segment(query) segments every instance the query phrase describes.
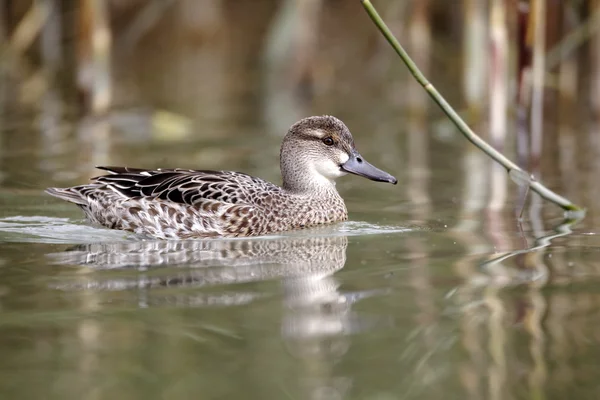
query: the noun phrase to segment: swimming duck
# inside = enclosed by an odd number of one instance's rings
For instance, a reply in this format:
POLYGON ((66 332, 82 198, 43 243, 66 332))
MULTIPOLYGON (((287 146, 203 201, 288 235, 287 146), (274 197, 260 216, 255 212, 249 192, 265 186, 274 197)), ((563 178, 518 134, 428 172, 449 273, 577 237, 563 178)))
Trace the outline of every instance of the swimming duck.
POLYGON ((281 187, 256 177, 238 172, 178 169, 145 169, 104 166, 98 168, 109 173, 92 179, 92 183, 68 188, 47 188, 46 193, 73 203, 81 208, 90 222, 109 228, 122 230, 161 239, 188 239, 199 238, 255 236, 343 221, 347 219, 347 209, 335 186, 335 179, 350 173, 376 181, 397 184, 396 178, 368 163, 357 151, 350 131, 342 121, 332 116, 316 116, 302 119, 291 126, 282 143, 280 153, 280 166, 283 183, 281 187))

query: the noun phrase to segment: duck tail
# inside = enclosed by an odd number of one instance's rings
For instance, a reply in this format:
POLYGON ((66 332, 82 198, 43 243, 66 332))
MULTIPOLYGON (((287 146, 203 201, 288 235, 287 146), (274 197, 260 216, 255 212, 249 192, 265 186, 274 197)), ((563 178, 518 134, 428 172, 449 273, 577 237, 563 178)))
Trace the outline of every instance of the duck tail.
POLYGON ((69 188, 47 188, 44 192, 50 195, 75 204, 85 206, 89 204, 87 200, 78 189, 78 187, 71 187, 69 188))

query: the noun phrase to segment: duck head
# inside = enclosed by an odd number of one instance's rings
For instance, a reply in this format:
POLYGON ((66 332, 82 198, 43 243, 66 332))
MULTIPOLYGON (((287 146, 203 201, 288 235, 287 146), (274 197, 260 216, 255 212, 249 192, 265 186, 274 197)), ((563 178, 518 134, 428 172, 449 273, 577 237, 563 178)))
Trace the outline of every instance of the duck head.
POLYGON ((341 120, 331 116, 316 116, 303 119, 292 125, 284 139, 281 148, 280 161, 284 188, 292 190, 309 190, 313 187, 320 185, 335 185, 334 180, 349 173, 364 177, 371 180, 396 184, 398 180, 388 173, 375 167, 366 161, 356 149, 353 138, 349 130, 341 120))

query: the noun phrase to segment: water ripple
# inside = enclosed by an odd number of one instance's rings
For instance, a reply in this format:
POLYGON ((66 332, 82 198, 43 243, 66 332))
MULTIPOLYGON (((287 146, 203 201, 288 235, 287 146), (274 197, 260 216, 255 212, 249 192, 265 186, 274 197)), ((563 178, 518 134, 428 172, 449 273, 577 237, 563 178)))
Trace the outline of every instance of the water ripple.
MULTIPOLYGON (((144 238, 126 232, 96 227, 88 224, 83 220, 73 220, 66 218, 62 218, 39 216, 14 216, 0 219, 0 241, 4 242, 23 243, 72 244, 110 242, 140 240, 144 238)), ((328 237, 341 236, 355 236, 402 233, 414 231, 416 229, 406 227, 381 225, 359 221, 349 221, 342 223, 316 228, 288 232, 280 234, 260 237, 270 239, 290 237, 324 236, 328 237)), ((249 240, 249 238, 239 238, 230 240, 249 240)))

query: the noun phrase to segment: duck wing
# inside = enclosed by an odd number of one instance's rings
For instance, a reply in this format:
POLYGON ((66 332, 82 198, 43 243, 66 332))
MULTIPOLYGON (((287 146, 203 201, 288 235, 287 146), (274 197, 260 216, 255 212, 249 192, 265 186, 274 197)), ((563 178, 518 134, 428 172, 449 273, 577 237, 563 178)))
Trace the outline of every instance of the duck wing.
POLYGON ((196 205, 208 200, 232 204, 242 204, 253 205, 258 203, 263 194, 278 192, 282 190, 277 186, 261 179, 237 172, 225 171, 174 169, 161 169, 151 170, 122 167, 101 166, 97 167, 110 173, 92 179, 95 184, 102 184, 128 198, 151 198, 189 205, 196 205))

